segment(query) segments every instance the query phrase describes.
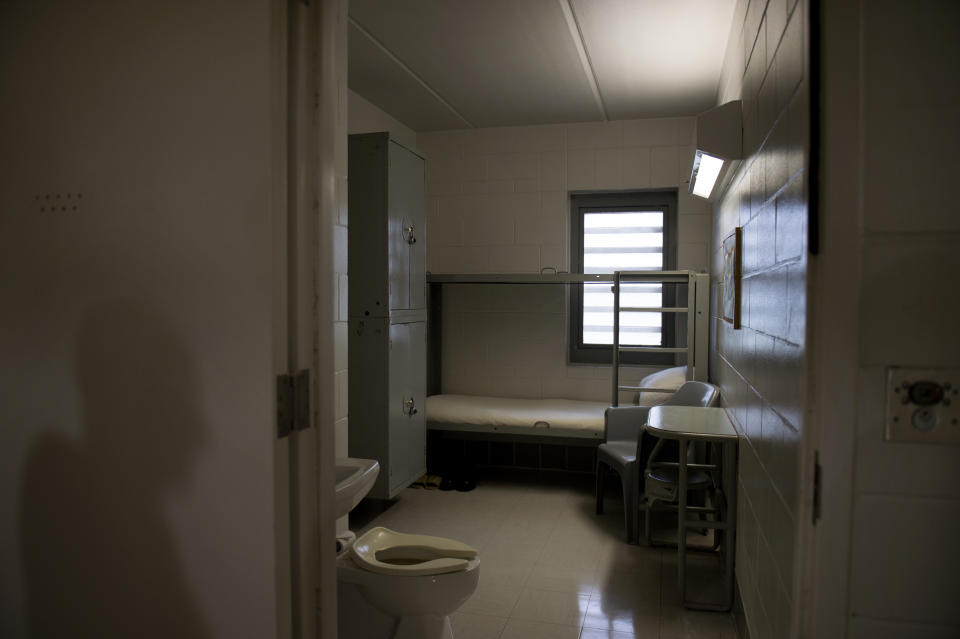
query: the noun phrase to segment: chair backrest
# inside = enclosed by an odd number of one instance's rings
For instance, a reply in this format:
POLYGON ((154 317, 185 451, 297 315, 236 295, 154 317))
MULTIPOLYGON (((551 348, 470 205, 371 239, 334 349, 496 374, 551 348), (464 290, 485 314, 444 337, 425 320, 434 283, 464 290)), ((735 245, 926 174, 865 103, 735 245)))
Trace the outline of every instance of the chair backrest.
MULTIPOLYGON (((719 404, 720 393, 718 387, 712 384, 696 381, 688 381, 683 384, 677 390, 663 405, 682 406, 713 407, 719 404)), ((658 439, 644 432, 638 442, 637 461, 640 465, 641 473, 647 465, 650 456, 658 439)), ((677 457, 677 443, 673 441, 665 441, 662 454, 673 459, 677 457)))
POLYGON ((719 390, 715 385, 704 382, 696 381, 687 381, 681 385, 675 393, 663 403, 664 405, 679 406, 712 407, 718 405, 720 395, 719 390))

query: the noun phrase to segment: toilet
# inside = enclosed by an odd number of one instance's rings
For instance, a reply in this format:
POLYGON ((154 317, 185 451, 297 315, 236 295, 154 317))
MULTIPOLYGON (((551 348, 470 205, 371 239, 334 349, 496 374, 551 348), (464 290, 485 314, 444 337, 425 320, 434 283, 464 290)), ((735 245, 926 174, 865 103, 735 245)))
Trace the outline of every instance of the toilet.
POLYGON ((454 639, 449 616, 475 592, 479 576, 479 560, 477 550, 458 541, 439 537, 400 533, 377 526, 356 539, 337 559, 338 581, 355 585, 367 601, 381 611, 398 619, 393 636, 397 639, 454 639))

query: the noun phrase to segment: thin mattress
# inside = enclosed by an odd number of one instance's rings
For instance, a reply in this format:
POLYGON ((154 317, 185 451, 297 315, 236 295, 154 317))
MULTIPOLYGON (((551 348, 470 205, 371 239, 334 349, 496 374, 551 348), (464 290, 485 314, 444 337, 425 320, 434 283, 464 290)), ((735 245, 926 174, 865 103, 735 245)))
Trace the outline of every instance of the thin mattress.
POLYGON ((427 397, 426 416, 428 428, 435 430, 452 430, 476 432, 493 432, 509 434, 569 437, 602 440, 604 435, 604 413, 609 404, 602 402, 561 399, 524 399, 444 394, 427 397))

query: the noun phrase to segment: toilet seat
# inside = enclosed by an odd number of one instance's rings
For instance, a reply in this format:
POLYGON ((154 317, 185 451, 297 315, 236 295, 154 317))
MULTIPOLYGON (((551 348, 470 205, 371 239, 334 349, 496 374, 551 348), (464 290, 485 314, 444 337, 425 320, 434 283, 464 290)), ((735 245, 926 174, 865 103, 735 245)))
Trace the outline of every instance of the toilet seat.
POLYGON ((361 536, 353 543, 352 550, 353 559, 358 566, 371 572, 388 575, 437 575, 467 570, 472 561, 476 559, 478 551, 470 546, 454 540, 439 537, 400 533, 381 527, 376 527, 361 536))

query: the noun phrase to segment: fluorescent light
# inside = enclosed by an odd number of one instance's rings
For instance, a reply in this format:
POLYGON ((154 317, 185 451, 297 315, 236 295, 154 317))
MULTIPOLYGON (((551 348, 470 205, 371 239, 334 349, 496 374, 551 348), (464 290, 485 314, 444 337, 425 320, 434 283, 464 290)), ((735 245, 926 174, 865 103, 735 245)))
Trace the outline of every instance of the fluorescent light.
POLYGON ((721 170, 723 166, 724 160, 707 154, 697 150, 697 155, 699 160, 697 170, 694 179, 694 183, 692 194, 704 198, 709 198, 721 170))

